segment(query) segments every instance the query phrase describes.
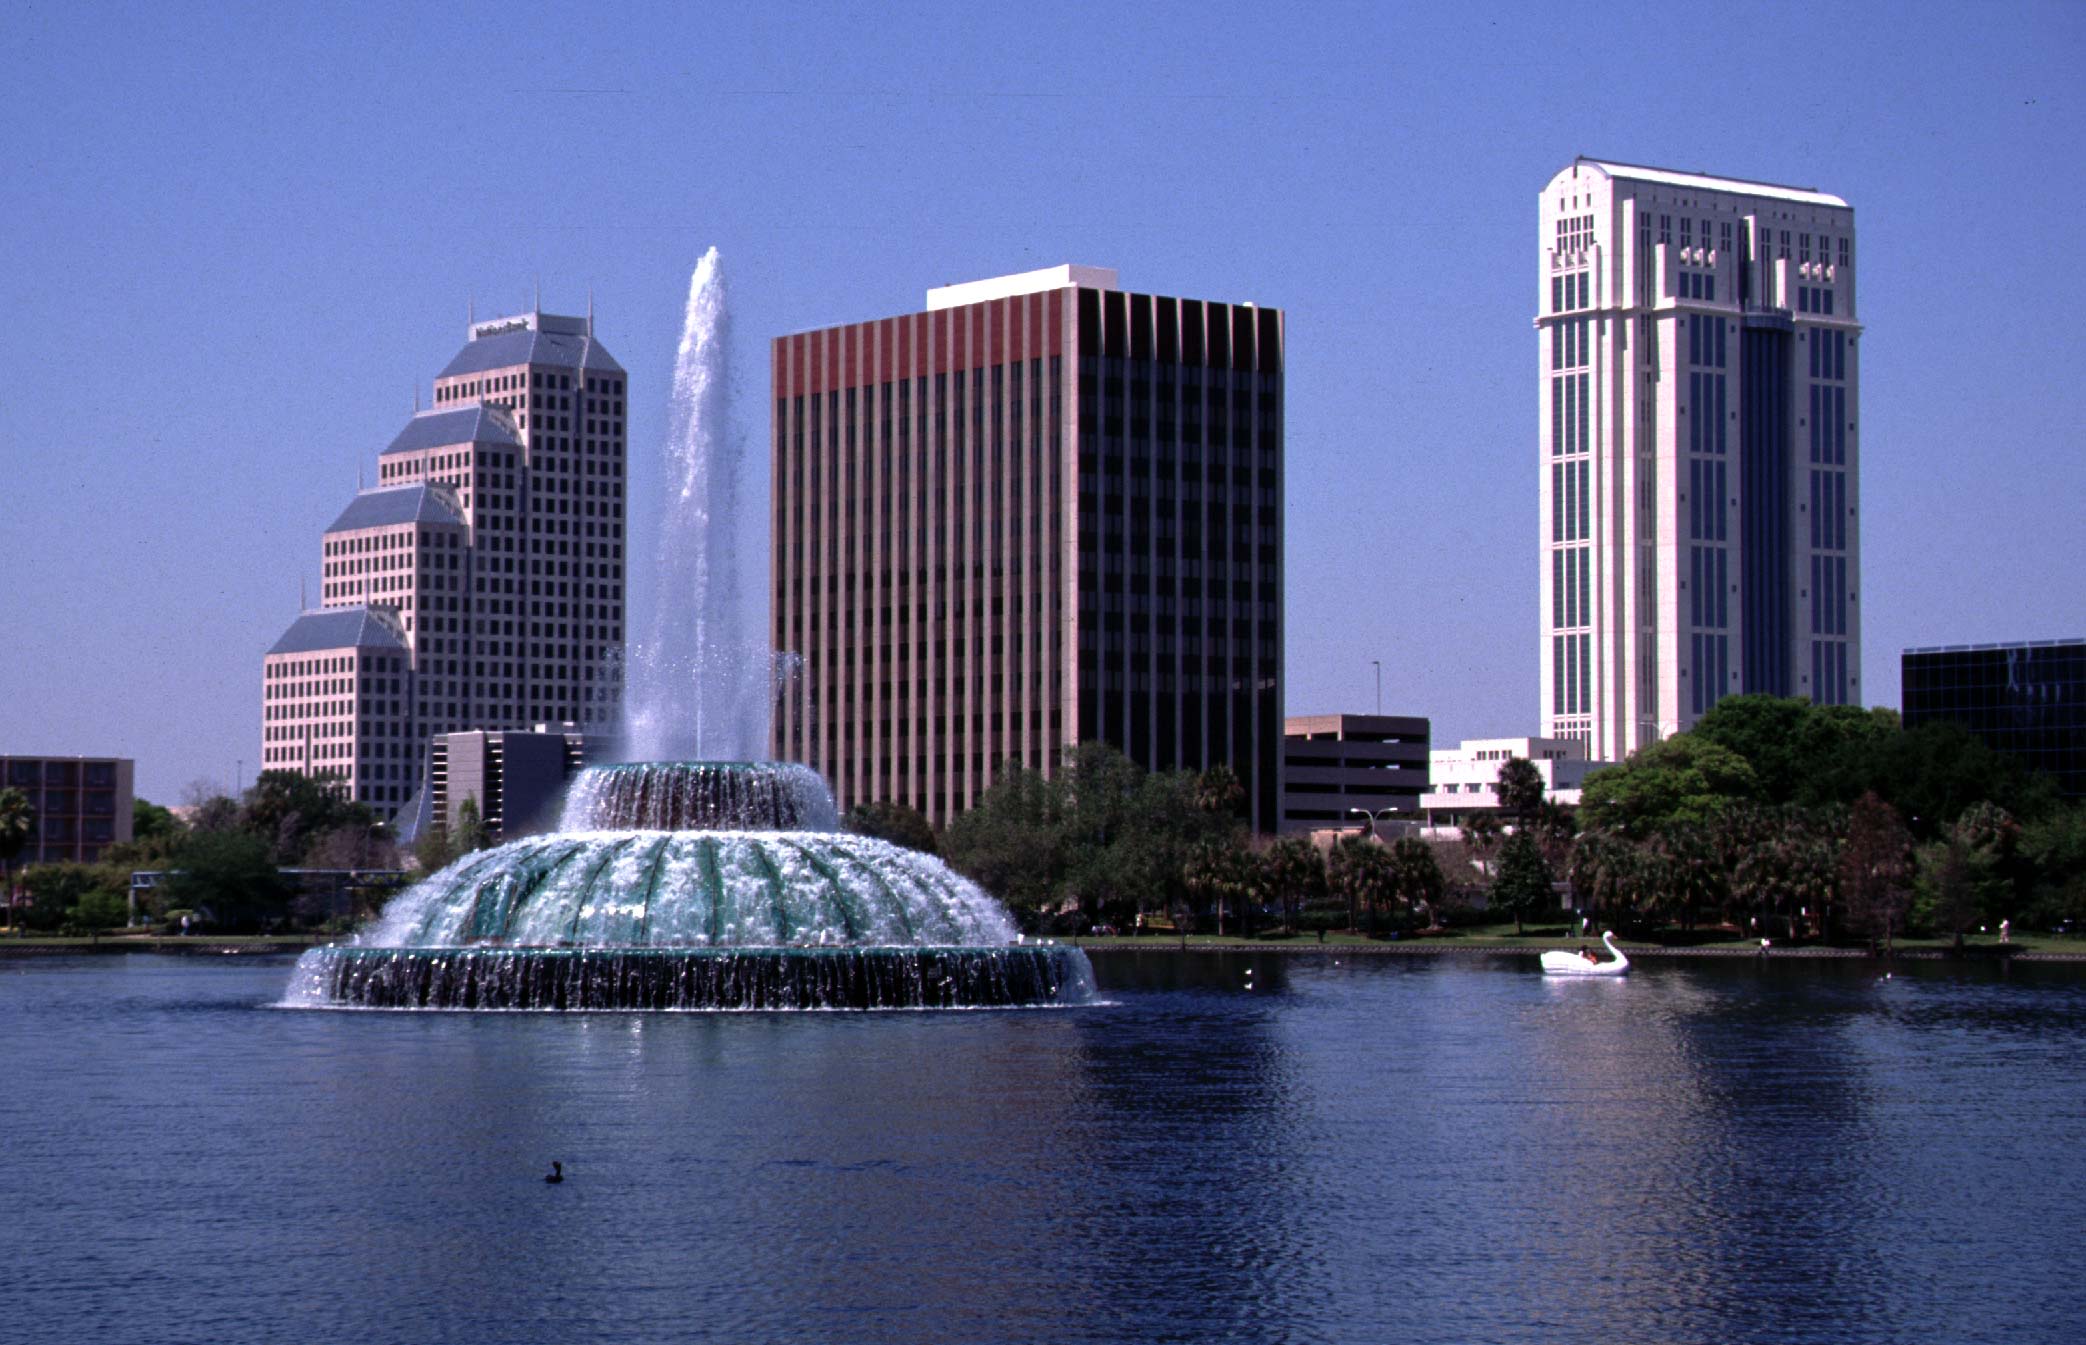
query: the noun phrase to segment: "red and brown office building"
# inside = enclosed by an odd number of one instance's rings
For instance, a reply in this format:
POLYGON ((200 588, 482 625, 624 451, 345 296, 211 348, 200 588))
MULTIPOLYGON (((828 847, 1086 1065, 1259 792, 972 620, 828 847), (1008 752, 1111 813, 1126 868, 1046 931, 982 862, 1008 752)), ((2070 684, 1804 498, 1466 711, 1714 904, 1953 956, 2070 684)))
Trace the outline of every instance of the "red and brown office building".
POLYGON ((923 312, 793 334, 772 342, 772 640, 797 668, 777 708, 775 750, 826 772, 843 807, 876 800, 911 803, 940 825, 978 800, 1004 761, 1052 774, 1073 745, 1105 740, 1151 770, 1231 766, 1245 785, 1252 824, 1272 832, 1280 814, 1283 720, 1283 314, 1277 308, 1124 292, 1110 269, 1066 266, 930 291, 923 312))

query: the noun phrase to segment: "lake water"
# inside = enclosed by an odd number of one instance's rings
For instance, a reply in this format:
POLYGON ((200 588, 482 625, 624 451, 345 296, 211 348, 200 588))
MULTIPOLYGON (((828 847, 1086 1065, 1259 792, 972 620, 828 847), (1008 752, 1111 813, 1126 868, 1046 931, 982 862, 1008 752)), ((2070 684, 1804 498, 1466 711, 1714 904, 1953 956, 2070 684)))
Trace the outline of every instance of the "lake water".
POLYGON ((1172 958, 1096 957, 1109 1003, 1077 1010, 801 1015, 486 1015, 276 1010, 289 961, 138 956, 0 961, 0 1341, 68 1342, 1007 1341, 2052 1342, 2078 1340, 2086 1280, 2086 973, 2056 966, 1980 972, 1917 965, 1884 982, 1864 963, 1655 962, 1619 982, 1547 983, 1526 964, 1462 958, 1172 958))

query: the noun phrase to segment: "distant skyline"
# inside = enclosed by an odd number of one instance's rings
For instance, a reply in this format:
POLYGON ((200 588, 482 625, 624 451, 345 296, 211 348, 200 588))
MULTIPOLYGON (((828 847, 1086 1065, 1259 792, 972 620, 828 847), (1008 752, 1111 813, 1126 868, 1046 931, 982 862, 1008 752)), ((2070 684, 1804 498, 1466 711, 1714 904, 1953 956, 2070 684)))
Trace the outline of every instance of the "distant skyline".
MULTIPOLYGON (((1386 712, 1430 715, 1438 742, 1537 728, 1535 295, 1538 191, 1574 154, 1821 187, 1852 203, 1862 238, 1864 699, 1896 706, 1901 647, 2086 634, 2086 489, 2076 316, 2086 285, 2069 254, 2081 213, 2086 6, 1741 6, 1711 39, 1667 24, 1664 7, 1602 7, 1560 27, 1546 5, 1398 13, 1381 6, 1167 6, 875 11, 832 5, 711 13, 669 6, 590 14, 511 4, 470 12, 378 5, 341 12, 64 7, 0 18, 0 167, 11 186, 0 359, 11 389, 0 418, 0 750, 134 756, 140 795, 171 803, 198 777, 228 786, 257 772, 259 657, 318 584, 318 536, 463 342, 466 312, 586 311, 629 372, 633 554, 645 556, 688 273, 712 243, 731 269, 741 431, 765 478, 767 339, 786 332, 916 310, 927 287, 1072 261, 1118 268, 1125 289, 1279 305, 1288 315, 1288 712, 1369 711, 1380 658, 1386 712)), ((629 586, 636 625, 651 598, 640 567, 629 586)))

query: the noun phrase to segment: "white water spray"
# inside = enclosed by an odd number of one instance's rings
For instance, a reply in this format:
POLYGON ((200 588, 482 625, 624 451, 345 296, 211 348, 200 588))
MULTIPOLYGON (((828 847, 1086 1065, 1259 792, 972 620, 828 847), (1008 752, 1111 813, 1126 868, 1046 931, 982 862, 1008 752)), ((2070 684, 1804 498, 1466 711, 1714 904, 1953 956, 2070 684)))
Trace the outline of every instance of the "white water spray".
POLYGON ((725 280, 718 251, 712 246, 693 272, 674 377, 649 635, 631 651, 626 666, 622 755, 625 760, 750 760, 767 756, 773 661, 761 632, 747 630, 740 586, 742 441, 731 426, 730 328, 725 280))

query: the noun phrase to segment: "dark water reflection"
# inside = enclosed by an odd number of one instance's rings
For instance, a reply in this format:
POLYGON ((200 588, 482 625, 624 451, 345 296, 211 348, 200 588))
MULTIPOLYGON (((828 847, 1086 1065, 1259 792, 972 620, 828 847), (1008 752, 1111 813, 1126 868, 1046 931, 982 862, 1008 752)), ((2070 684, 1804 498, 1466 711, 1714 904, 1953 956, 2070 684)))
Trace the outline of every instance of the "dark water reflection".
POLYGON ((0 1339, 37 1341, 430 1340, 1267 1341, 2070 1341, 2085 1304, 2086 976, 2059 967, 1969 972, 1918 966, 1885 983, 1862 964, 1653 963, 1622 982, 1547 983, 1524 967, 1446 959, 1176 958, 1096 958, 1110 1003, 1087 1010, 934 1014, 674 1016, 429 1015, 274 1011, 288 965, 142 958, 0 963, 0 1339), (563 1187, 539 1181, 553 1156, 567 1164, 563 1187))

